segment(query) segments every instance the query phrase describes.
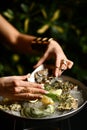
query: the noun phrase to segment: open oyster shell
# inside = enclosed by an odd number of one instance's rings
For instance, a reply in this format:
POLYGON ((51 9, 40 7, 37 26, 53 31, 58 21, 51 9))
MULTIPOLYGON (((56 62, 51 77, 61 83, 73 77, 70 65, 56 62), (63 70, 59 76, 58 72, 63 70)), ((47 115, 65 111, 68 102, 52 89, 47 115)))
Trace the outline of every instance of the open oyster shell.
POLYGON ((43 64, 41 65, 32 72, 30 76, 27 80, 31 82, 35 82, 35 76, 34 76, 36 72, 40 71, 41 70, 45 69, 45 66, 43 64))

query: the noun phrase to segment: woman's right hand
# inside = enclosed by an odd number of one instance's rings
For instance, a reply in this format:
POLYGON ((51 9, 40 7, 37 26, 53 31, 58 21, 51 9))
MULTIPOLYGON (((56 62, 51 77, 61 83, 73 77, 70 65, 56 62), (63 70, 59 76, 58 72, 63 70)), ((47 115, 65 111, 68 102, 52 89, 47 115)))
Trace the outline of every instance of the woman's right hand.
POLYGON ((4 97, 8 98, 12 100, 29 100, 40 99, 42 96, 42 94, 46 94, 47 92, 47 91, 43 89, 43 85, 41 84, 34 83, 30 82, 27 81, 27 79, 29 75, 25 75, 23 76, 12 76, 4 77, 0 78, 0 95, 4 97))

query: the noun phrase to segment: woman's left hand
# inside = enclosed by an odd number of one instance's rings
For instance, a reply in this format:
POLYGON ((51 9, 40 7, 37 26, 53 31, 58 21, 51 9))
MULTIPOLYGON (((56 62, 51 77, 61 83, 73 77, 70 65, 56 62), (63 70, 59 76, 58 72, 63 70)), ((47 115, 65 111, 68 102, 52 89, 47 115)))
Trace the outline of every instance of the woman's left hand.
POLYGON ((34 67, 35 68, 42 64, 48 59, 50 58, 51 60, 52 56, 55 60, 55 64, 54 69, 55 70, 54 73, 55 76, 60 76, 63 72, 64 70, 71 69, 73 65, 73 62, 67 58, 63 51, 63 50, 59 44, 59 43, 54 40, 51 40, 47 48, 47 49, 44 54, 37 63, 34 67))

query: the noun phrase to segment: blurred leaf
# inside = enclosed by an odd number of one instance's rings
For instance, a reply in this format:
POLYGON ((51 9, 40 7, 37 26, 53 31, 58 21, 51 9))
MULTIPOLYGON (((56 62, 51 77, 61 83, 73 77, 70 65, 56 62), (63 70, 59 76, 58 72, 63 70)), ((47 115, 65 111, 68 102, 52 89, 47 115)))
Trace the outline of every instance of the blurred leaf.
POLYGON ((62 27, 55 25, 51 26, 60 33, 64 33, 64 29, 62 27))
POLYGON ((5 16, 10 19, 13 19, 14 18, 14 14, 12 10, 8 9, 7 11, 3 12, 4 16, 5 16))
POLYGON ((29 9, 28 5, 22 3, 21 6, 22 10, 26 13, 27 13, 29 9))
POLYGON ((83 36, 82 38, 81 36, 80 45, 82 49, 83 53, 87 54, 87 37, 83 36))
POLYGON ((38 28, 37 33, 43 34, 43 33, 47 31, 50 26, 49 24, 47 24, 43 25, 39 30, 38 28))
POLYGON ((60 15, 60 10, 56 10, 54 13, 52 19, 51 17, 51 21, 54 21, 58 19, 60 15))
POLYGON ((77 35, 80 35, 81 33, 81 32, 75 25, 71 25, 71 28, 76 31, 77 35))
POLYGON ((41 11, 45 19, 47 18, 47 14, 45 10, 46 9, 41 9, 41 11))
POLYGON ((86 44, 84 45, 83 46, 83 52, 87 54, 87 44, 86 44))
POLYGON ((23 69, 21 65, 19 65, 21 64, 17 65, 17 69, 20 75, 24 74, 23 73, 23 69))
POLYGON ((29 18, 26 18, 24 22, 24 32, 27 33, 29 28, 29 18))

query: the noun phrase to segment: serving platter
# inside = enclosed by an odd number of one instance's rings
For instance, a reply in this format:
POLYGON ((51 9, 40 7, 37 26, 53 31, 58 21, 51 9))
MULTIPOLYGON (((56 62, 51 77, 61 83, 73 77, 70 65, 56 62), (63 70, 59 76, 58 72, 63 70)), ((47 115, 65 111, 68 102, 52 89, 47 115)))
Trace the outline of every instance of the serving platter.
MULTIPOLYGON (((82 83, 76 79, 73 78, 68 76, 63 75, 57 78, 55 78, 55 82, 56 80, 61 83, 61 81, 63 82, 67 82, 73 84, 78 87, 78 91, 76 88, 73 90, 72 89, 72 94, 78 101, 78 107, 77 107, 74 109, 65 110, 59 111, 60 110, 54 111, 52 110, 55 108, 51 107, 53 106, 49 107, 50 113, 49 113, 48 109, 43 110, 43 112, 41 111, 37 111, 36 113, 32 113, 36 110, 34 109, 31 110, 30 107, 31 105, 31 108, 35 108, 35 107, 37 108, 38 101, 40 105, 40 103, 42 103, 37 100, 34 101, 36 102, 29 102, 31 101, 25 102, 25 101, 21 103, 22 104, 16 102, 15 104, 9 104, 12 105, 19 105, 19 109, 20 107, 23 108, 18 111, 17 110, 10 110, 12 109, 6 110, 8 109, 0 109, 0 111, 2 111, 7 114, 15 116, 21 118, 31 120, 51 120, 49 119, 53 120, 55 119, 59 120, 67 118, 71 116, 72 116, 77 113, 84 107, 87 102, 87 87, 82 83), (30 115, 30 110, 32 111, 30 115), (45 111, 45 115, 44 113, 45 111)), ((37 73, 41 71, 47 69, 45 70, 49 70, 49 68, 51 73, 53 71, 47 66, 43 64, 41 65, 32 72, 30 76, 27 80, 29 81, 27 82, 36 82, 35 75, 37 73)), ((0 100, 2 103, 3 98, 1 95, 0 100)), ((5 103, 4 105, 6 105, 5 103)))

